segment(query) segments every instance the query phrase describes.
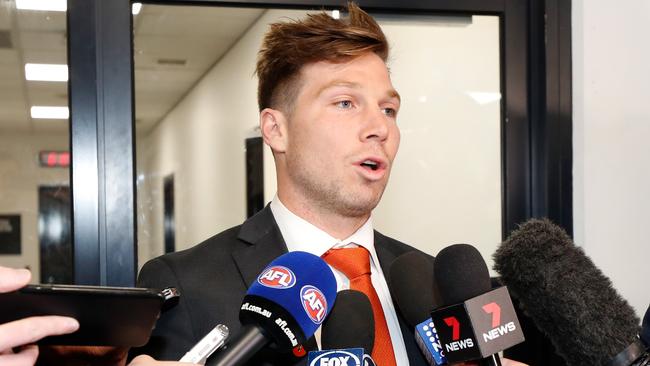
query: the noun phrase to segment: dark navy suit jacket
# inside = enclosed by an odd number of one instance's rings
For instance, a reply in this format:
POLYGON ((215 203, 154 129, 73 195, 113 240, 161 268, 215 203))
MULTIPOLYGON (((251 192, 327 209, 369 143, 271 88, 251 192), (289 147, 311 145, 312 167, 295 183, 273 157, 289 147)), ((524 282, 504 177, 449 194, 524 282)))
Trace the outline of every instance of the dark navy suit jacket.
MULTIPOLYGON (((159 360, 178 360, 197 342, 217 324, 226 324, 233 335, 238 333, 241 326, 238 319, 239 309, 248 287, 268 264, 277 257, 287 252, 287 248, 269 206, 240 225, 222 232, 189 249, 155 258, 144 265, 139 275, 137 286, 155 288, 175 287, 182 293, 178 304, 162 313, 150 340, 145 347, 133 349, 131 355, 148 354, 159 360)), ((386 278, 390 279, 387 272, 393 260, 405 253, 417 249, 385 236, 375 231, 375 248, 386 278)), ((306 364, 306 357, 301 359, 264 349, 246 365, 274 365, 281 366, 306 364)), ((427 366, 414 340, 414 329, 410 328, 398 310, 398 316, 406 348, 411 366, 427 366)), ((313 337, 306 347, 315 347, 313 337)))

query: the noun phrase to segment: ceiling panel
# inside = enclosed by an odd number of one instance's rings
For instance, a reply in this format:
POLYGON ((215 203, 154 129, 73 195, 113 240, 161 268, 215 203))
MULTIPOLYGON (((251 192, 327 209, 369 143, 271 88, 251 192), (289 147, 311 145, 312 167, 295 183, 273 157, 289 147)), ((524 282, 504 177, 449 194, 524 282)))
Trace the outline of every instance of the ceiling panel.
POLYGON ((136 22, 136 37, 142 35, 177 36, 191 37, 198 36, 212 36, 221 34, 225 32, 237 35, 247 28, 258 18, 263 14, 264 10, 260 9, 239 8, 175 6, 167 6, 145 5, 136 22))
POLYGON ((15 73, 15 69, 20 63, 20 58, 17 50, 13 49, 0 49, 0 68, 11 68, 15 73))
POLYGON ((58 12, 23 10, 17 10, 17 18, 18 28, 22 31, 54 32, 64 33, 66 29, 66 12, 58 12))
POLYGON ((42 49, 34 48, 27 49, 23 49, 23 63, 39 63, 62 64, 67 64, 67 56, 65 48, 59 49, 46 50, 42 49))
POLYGON ((12 4, 6 3, 0 3, 0 30, 10 30, 11 28, 11 20, 12 4))
MULTIPOLYGON (((177 6, 163 6, 144 4, 140 14, 134 17, 134 37, 136 108, 135 107, 138 133, 149 130, 174 106, 266 10, 257 9, 177 6), (167 65, 158 63, 162 59, 186 61, 183 65, 167 65)), ((0 0, 0 29, 10 29, 13 49, 0 48, 0 100, 0 131, 7 131, 12 128, 33 133, 66 132, 68 127, 68 121, 46 120, 30 120, 29 105, 68 105, 67 83, 36 82, 24 80, 23 70, 25 62, 66 64, 66 14, 62 12, 15 10, 14 0, 0 0)))
POLYGON ((32 50, 61 52, 65 53, 67 40, 64 32, 34 32, 30 31, 28 32, 20 32, 19 41, 20 39, 20 47, 27 50, 32 49, 32 50))
POLYGON ((64 133, 69 130, 69 124, 68 120, 58 120, 42 119, 38 119, 33 121, 33 130, 37 133, 64 133))
POLYGON ((194 69, 199 69, 205 72, 224 52, 228 50, 234 40, 226 37, 193 37, 191 42, 186 42, 188 38, 178 37, 168 37, 146 36, 136 42, 136 67, 143 65, 149 66, 152 65, 163 67, 165 65, 158 65, 158 59, 178 59, 187 61, 184 67, 194 69), (170 42, 176 46, 172 48, 170 46, 170 42))

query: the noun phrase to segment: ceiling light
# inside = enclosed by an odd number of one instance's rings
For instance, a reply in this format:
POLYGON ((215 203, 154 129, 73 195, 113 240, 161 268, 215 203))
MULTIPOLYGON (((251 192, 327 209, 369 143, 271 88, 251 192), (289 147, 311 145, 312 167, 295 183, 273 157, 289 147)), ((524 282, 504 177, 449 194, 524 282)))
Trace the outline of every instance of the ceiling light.
POLYGON ((61 11, 65 12, 67 9, 67 0, 16 0, 16 8, 23 10, 30 10, 53 11, 61 11))
POLYGON ((142 3, 137 3, 137 2, 132 4, 132 15, 136 15, 140 13, 142 7, 142 3))
POLYGON ((54 106, 31 106, 31 117, 35 119, 69 119, 69 111, 68 107, 54 106))
POLYGON ((42 64, 27 63, 25 66, 25 76, 26 80, 39 81, 60 81, 64 82, 68 80, 68 66, 64 64, 42 64))
POLYGON ((474 101, 480 105, 484 105, 501 100, 501 94, 493 92, 479 92, 469 91, 465 93, 471 97, 474 101))

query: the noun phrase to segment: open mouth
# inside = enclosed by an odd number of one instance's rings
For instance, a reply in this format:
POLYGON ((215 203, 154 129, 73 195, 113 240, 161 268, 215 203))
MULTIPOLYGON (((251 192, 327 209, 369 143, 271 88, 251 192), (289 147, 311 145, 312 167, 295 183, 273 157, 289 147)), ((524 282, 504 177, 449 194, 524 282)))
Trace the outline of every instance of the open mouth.
POLYGON ((377 162, 372 160, 364 160, 360 165, 364 167, 368 168, 374 171, 378 170, 380 166, 381 165, 377 162))

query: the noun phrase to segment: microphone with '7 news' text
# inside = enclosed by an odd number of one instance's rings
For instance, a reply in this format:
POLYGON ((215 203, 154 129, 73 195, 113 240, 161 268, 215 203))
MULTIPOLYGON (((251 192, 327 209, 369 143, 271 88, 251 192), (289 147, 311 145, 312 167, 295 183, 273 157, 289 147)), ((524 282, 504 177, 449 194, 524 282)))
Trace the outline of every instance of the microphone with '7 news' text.
POLYGON ((447 359, 448 363, 471 361, 477 360, 480 365, 501 365, 498 352, 524 341, 524 337, 511 300, 507 288, 502 286, 491 291, 491 283, 487 266, 477 249, 467 244, 455 244, 441 250, 434 262, 434 269, 436 285, 440 295, 442 306, 433 311, 431 316, 447 359))

